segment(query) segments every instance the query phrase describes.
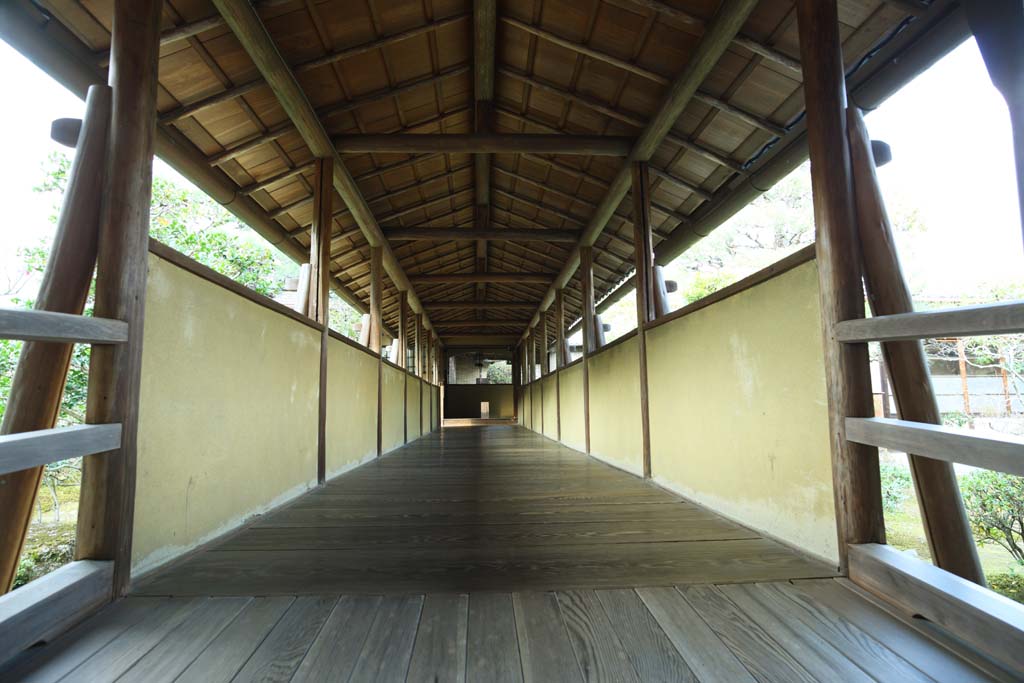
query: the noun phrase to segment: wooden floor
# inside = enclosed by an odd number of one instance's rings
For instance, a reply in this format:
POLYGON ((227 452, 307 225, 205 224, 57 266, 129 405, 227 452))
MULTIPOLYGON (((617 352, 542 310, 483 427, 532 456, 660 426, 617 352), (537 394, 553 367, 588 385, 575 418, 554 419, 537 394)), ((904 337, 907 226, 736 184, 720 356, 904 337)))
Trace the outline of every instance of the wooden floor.
POLYGON ((758 581, 834 576, 833 568, 808 558, 641 480, 515 425, 445 429, 338 478, 218 545, 136 587, 138 595, 283 595, 340 593, 510 591, 758 581))
POLYGON ((957 681, 991 680, 931 639, 924 628, 899 619, 843 579, 827 578, 830 569, 654 487, 514 426, 447 429, 345 476, 134 589, 135 595, 112 605, 51 644, 34 649, 0 673, 0 681, 554 681, 957 681))

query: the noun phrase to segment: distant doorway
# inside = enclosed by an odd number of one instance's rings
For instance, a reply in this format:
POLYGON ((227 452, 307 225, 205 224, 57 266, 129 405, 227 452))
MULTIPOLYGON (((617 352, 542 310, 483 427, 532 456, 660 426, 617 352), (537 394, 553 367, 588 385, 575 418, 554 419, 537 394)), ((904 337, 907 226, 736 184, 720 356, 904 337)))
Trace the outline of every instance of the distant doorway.
POLYGON ((484 401, 480 403, 480 419, 489 419, 489 401, 484 401))

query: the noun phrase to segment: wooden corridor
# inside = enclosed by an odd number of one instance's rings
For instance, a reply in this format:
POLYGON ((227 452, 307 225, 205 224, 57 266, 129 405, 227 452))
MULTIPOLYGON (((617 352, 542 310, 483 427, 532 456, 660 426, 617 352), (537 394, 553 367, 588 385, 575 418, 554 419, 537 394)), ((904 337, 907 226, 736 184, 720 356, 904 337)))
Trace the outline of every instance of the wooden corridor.
POLYGON ((0 675, 0 681, 575 681, 969 681, 990 679, 914 626, 900 620, 823 565, 640 480, 514 425, 445 429, 341 477, 212 547, 143 581, 128 599, 117 602, 52 644, 32 650, 0 675))

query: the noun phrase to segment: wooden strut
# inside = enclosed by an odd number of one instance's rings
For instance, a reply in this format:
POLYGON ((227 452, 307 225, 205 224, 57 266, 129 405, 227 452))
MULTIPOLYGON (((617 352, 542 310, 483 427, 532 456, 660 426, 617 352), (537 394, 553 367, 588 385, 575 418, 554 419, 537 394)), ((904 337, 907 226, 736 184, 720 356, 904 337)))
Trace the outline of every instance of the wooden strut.
MULTIPOLYGON (((873 317, 913 312, 913 303, 909 288, 903 276, 891 227, 878 182, 867 128, 860 110, 852 106, 846 114, 854 182, 859 241, 864 263, 864 279, 873 317)), ((908 454, 923 523, 931 554, 937 566, 984 586, 985 580, 956 477, 953 464, 908 454)), ((914 341, 882 341, 881 350, 892 381, 893 391, 901 419, 932 424, 941 424, 941 417, 921 343, 914 341)))
POLYGON ((93 347, 90 359, 87 421, 91 423, 122 423, 122 445, 119 451, 85 458, 83 464, 75 559, 114 560, 114 597, 126 594, 130 579, 135 495, 139 397, 141 377, 144 307, 147 270, 149 221, 155 129, 160 20, 162 4, 161 0, 117 0, 114 4, 110 81, 113 92, 110 132, 97 257, 94 316, 122 320, 129 324, 129 341, 123 345, 93 347))
POLYGON ((650 479, 652 470, 651 463, 650 424, 648 394, 648 376, 646 342, 646 326, 655 320, 655 295, 654 254, 650 216, 650 189, 647 162, 635 162, 633 166, 633 183, 632 187, 635 267, 638 356, 639 360, 639 383, 641 418, 642 471, 644 479, 650 479))
MULTIPOLYGON (((77 151, 69 174, 53 242, 33 309, 79 315, 83 312, 95 264, 111 102, 111 89, 107 86, 90 86, 86 101, 85 113, 77 140, 77 151)), ((10 434, 52 428, 56 423, 73 347, 70 343, 24 342, 11 385, 0 434, 10 434)), ((42 466, 0 475, 0 594, 9 591, 15 577, 43 472, 42 466)))
POLYGON ((485 154, 494 153, 526 153, 598 156, 624 156, 628 154, 632 143, 632 137, 541 134, 518 133, 514 134, 479 133, 471 134, 424 134, 358 134, 337 136, 332 140, 340 153, 428 153, 432 152, 485 154))
POLYGON ((561 428, 560 375, 566 363, 565 352, 565 323, 564 290, 556 291, 555 307, 556 347, 555 353, 556 363, 556 437, 559 442, 562 438, 561 428))
POLYGON ((872 417, 873 411, 867 344, 841 344, 834 335, 837 322, 864 317, 859 248, 855 218, 850 156, 846 130, 846 94, 836 0, 797 0, 796 5, 804 78, 808 143, 811 168, 825 363, 840 566, 842 573, 848 572, 848 545, 885 542, 877 448, 847 441, 845 431, 846 417, 872 417))
POLYGON ((403 444, 408 443, 408 342, 407 329, 408 325, 407 304, 407 293, 401 289, 398 293, 398 337, 397 341, 399 350, 398 361, 403 370, 403 444))
POLYGON ((310 238, 309 289, 307 315, 321 325, 317 443, 317 482, 322 485, 326 482, 326 441, 329 317, 330 259, 330 238, 333 221, 332 214, 333 190, 332 186, 333 160, 329 158, 322 158, 315 161, 314 220, 310 238))

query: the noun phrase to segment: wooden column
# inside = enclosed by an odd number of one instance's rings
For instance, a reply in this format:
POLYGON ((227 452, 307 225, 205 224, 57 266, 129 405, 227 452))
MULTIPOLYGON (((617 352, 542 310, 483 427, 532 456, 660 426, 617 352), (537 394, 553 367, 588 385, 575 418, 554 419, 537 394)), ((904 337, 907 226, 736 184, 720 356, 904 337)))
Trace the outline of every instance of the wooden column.
POLYGON ((1015 157, 1020 219, 1024 230, 1024 51, 1021 47, 1024 43, 1024 7, 1019 0, 965 0, 962 4, 993 83, 1006 100, 1010 116, 1015 157))
POLYGON ((541 313, 541 340, 540 344, 541 360, 541 375, 544 376, 550 373, 549 347, 548 343, 549 337, 549 329, 548 312, 546 311, 541 313))
POLYGON ((632 179, 633 221, 637 324, 642 442, 642 469, 644 478, 651 478, 651 463, 646 340, 646 326, 655 319, 655 291, 654 258, 650 216, 650 189, 647 162, 634 162, 632 179))
MULTIPOLYGON (((33 309, 79 315, 83 312, 95 265, 111 104, 111 88, 98 84, 89 88, 77 150, 69 175, 53 242, 33 309)), ((56 423, 73 347, 72 343, 24 342, 12 383, 0 433, 9 434, 53 428, 56 423)), ((0 475, 0 594, 8 591, 16 575, 19 558, 30 522, 43 471, 41 467, 0 475)))
POLYGON ((122 423, 121 450, 84 459, 75 556, 80 559, 114 559, 114 595, 126 594, 130 578, 132 539, 135 499, 138 416, 152 175, 152 165, 156 118, 157 71, 161 0, 115 0, 109 73, 113 96, 103 207, 99 234, 94 316, 123 320, 129 324, 129 340, 125 345, 95 346, 91 355, 87 421, 91 423, 122 423))
POLYGON ((414 330, 414 337, 413 341, 414 349, 414 374, 418 377, 422 377, 423 370, 422 365, 422 314, 416 313, 413 318, 414 330))
POLYGON ((513 350, 511 361, 511 367, 513 391, 513 416, 518 422, 519 416, 519 403, 521 391, 521 364, 520 360, 521 354, 520 346, 513 350))
POLYGON ((564 289, 557 289, 555 299, 556 358, 556 415, 557 419, 556 434, 557 439, 561 442, 560 379, 561 372, 568 361, 566 352, 564 298, 564 289))
POLYGON ((408 405, 407 401, 408 387, 408 337, 407 333, 408 321, 407 311, 408 303, 408 295, 405 290, 399 291, 398 324, 399 363, 403 370, 403 443, 408 443, 408 405))
MULTIPOLYGON (((416 376, 421 379, 424 377, 424 349, 425 345, 424 330, 421 312, 415 315, 416 334, 415 339, 416 365, 416 376)), ((419 435, 423 436, 422 399, 422 386, 420 382, 416 382, 418 413, 419 435)))
POLYGON ((368 348, 377 356, 376 434, 376 453, 378 457, 382 454, 383 410, 382 391, 383 387, 382 324, 382 299, 383 259, 382 246, 370 246, 370 332, 368 348))
POLYGON ((329 333, 330 244, 333 220, 333 159, 322 158, 315 161, 315 176, 313 220, 310 236, 310 253, 308 291, 307 316, 322 325, 320 348, 318 425, 317 480, 319 484, 325 483, 326 477, 327 352, 329 333))
POLYGON ((582 291, 583 311, 583 319, 582 330, 583 342, 582 346, 583 350, 582 364, 583 368, 583 393, 585 440, 585 451, 588 455, 591 451, 590 442, 589 378, 589 356, 595 349, 594 345, 595 325, 596 318, 593 282, 593 270, 592 247, 583 245, 580 249, 580 275, 582 291))
MULTIPOLYGON (((879 316, 914 312, 912 298, 901 269, 890 223, 877 179, 868 131, 860 111, 852 107, 848 112, 848 127, 855 190, 857 221, 864 265, 864 279, 873 315, 879 316)), ((984 576, 952 463, 908 454, 924 528, 935 565, 985 586, 984 576)), ((941 416, 931 383, 922 343, 915 341, 882 341, 881 347, 901 419, 941 425, 941 416)))
POLYGON ((885 543, 877 449, 846 441, 845 417, 871 417, 873 412, 867 344, 839 344, 833 331, 837 322, 864 317, 859 250, 854 216, 852 178, 846 131, 846 94, 836 0, 796 0, 807 115, 807 132, 811 169, 827 389, 840 563, 840 571, 847 572, 848 544, 885 543))

